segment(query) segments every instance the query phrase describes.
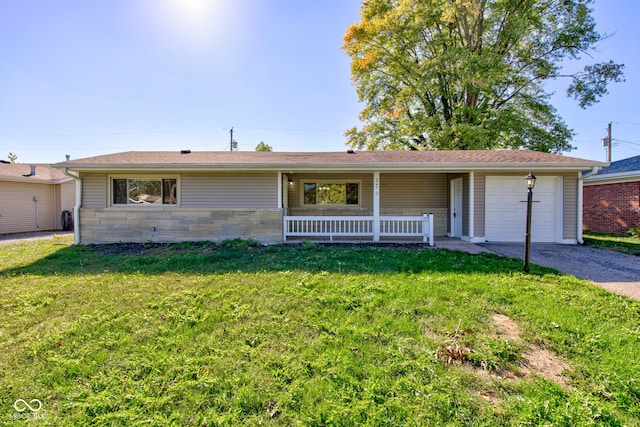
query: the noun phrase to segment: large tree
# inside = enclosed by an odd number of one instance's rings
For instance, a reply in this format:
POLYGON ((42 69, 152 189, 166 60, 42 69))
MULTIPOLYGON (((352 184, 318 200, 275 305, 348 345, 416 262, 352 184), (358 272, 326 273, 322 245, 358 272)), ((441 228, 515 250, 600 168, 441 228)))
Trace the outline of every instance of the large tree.
POLYGON ((273 150, 273 148, 269 145, 264 142, 265 141, 260 141, 255 148, 255 151, 260 152, 272 152, 273 150))
POLYGON ((571 149, 572 133, 550 102, 550 94, 544 87, 548 81, 560 78, 568 79, 568 92, 585 109, 607 93, 607 82, 623 80, 622 65, 611 62, 588 65, 578 72, 567 72, 572 60, 579 60, 593 50, 595 45, 605 37, 597 32, 590 7, 592 0, 364 0, 361 6, 361 20, 348 27, 343 48, 351 58, 352 79, 360 99, 365 105, 360 115, 364 126, 346 131, 350 147, 362 149, 414 149, 418 150, 524 148, 548 152, 561 152, 571 149))

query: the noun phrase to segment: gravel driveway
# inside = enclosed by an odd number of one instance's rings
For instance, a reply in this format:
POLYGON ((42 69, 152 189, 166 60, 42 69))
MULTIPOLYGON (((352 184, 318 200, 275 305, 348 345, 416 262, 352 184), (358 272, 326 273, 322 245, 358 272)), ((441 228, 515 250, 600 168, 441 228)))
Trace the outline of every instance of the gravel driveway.
MULTIPOLYGON (((625 295, 640 301, 640 257, 590 247, 575 245, 547 244, 531 244, 531 263, 553 268, 566 274, 570 274, 576 277, 589 280, 606 289, 619 294, 625 295)), ((524 259, 524 244, 488 243, 478 244, 489 251, 510 257, 524 259)))

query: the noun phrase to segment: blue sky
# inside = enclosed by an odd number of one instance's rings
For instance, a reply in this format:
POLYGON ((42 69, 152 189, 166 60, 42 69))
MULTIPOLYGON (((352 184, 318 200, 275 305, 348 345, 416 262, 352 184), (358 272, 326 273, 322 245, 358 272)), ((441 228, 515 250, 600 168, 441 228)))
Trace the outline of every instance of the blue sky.
MULTIPOLYGON (((360 0, 56 0, 0 0, 0 159, 13 151, 22 163, 52 163, 64 160, 65 153, 77 158, 130 150, 228 150, 231 127, 240 150, 252 150, 262 140, 277 151, 345 151, 343 131, 359 123, 358 114, 361 108, 350 80, 349 59, 340 48, 347 25, 358 20, 360 0)), ((606 155, 600 143, 609 122, 613 122, 613 161, 640 154, 640 95, 639 26, 635 20, 640 14, 640 3, 635 0, 597 0, 594 6, 599 32, 612 35, 599 45, 593 59, 626 63, 626 83, 612 85, 608 96, 595 106, 583 111, 563 93, 567 82, 556 82, 553 102, 567 123, 577 133, 573 144, 579 148, 567 155, 604 161, 606 155)), ((567 64, 567 71, 575 71, 579 65, 567 64)))

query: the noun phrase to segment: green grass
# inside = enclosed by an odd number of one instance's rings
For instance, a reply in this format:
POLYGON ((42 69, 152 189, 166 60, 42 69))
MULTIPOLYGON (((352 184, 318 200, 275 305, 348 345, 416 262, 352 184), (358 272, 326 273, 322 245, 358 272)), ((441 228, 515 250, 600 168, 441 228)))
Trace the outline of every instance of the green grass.
POLYGON ((212 426, 262 425, 281 426, 422 425, 447 426, 554 425, 640 425, 640 304, 582 281, 534 266, 530 275, 521 274, 521 261, 490 255, 473 255, 436 249, 328 248, 312 244, 262 247, 248 242, 234 241, 219 245, 209 244, 150 245, 140 254, 109 254, 106 247, 72 246, 68 237, 0 247, 0 425, 89 426, 212 426), (535 375, 511 378, 500 373, 518 372, 525 350, 533 345, 548 349, 569 365, 566 387, 535 375), (501 338, 490 318, 498 312, 519 323, 521 342, 501 338), (453 342, 471 350, 468 358, 450 363, 438 356, 444 344, 453 342), (17 399, 43 401, 41 412, 17 412, 12 405, 17 399))
POLYGON ((637 236, 630 236, 632 235, 625 236, 614 234, 591 232, 585 232, 583 234, 585 243, 589 246, 598 248, 611 250, 632 255, 640 256, 640 238, 637 236))

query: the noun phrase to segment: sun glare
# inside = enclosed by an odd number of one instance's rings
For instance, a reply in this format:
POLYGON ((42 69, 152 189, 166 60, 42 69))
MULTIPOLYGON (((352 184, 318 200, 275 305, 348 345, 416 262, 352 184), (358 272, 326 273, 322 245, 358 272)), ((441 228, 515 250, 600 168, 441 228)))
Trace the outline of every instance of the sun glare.
POLYGON ((164 43, 170 46, 199 51, 210 49, 221 43, 226 34, 230 29, 228 16, 231 12, 233 0, 149 0, 144 2, 145 6, 143 13, 150 22, 158 36, 164 43))

